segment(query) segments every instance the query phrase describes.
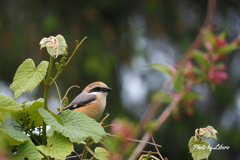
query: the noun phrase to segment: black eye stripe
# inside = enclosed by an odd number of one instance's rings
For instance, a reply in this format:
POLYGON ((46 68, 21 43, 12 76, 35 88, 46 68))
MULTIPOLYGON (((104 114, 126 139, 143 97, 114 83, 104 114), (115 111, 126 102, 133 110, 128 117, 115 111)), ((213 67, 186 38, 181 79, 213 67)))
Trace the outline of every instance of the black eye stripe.
POLYGON ((91 89, 90 92, 102 92, 104 89, 100 87, 95 87, 91 89))

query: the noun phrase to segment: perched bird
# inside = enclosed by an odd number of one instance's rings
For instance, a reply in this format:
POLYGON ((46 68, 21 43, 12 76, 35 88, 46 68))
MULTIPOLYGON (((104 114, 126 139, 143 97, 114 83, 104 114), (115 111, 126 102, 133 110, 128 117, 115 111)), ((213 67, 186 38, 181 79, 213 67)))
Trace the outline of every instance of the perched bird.
POLYGON ((107 93, 111 91, 112 89, 102 82, 93 82, 84 88, 84 89, 68 106, 63 109, 63 111, 68 109, 73 110, 77 112, 81 112, 94 119, 97 120, 101 117, 105 109, 107 93))

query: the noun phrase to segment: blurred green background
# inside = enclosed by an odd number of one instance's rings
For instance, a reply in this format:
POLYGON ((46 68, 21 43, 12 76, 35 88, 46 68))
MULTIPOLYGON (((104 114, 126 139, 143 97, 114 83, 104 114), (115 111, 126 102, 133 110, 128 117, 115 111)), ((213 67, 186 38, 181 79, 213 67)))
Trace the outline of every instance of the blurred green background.
MULTIPOLYGON (((65 37, 71 54, 75 46, 75 40, 80 40, 86 36, 88 37, 82 45, 76 55, 67 68, 57 80, 62 96, 71 85, 79 85, 81 89, 72 89, 69 94, 70 101, 88 84, 94 81, 103 81, 114 90, 109 94, 106 112, 111 114, 106 123, 110 123, 114 117, 126 117, 136 125, 150 102, 151 94, 162 86, 165 76, 147 68, 148 64, 157 63, 172 64, 180 58, 192 42, 202 26, 206 14, 207 0, 196 1, 188 0, 134 0, 130 1, 124 0, 95 0, 90 1, 84 0, 73 0, 69 1, 57 0, 37 0, 33 1, 27 0, 18 1, 8 0, 0 0, 0 93, 14 97, 12 92, 8 88, 13 79, 14 74, 18 66, 27 58, 32 58, 37 65, 43 60, 49 60, 46 50, 39 51, 39 43, 42 38, 61 34, 65 37)), ((205 127, 211 124, 219 133, 217 143, 226 146, 230 146, 230 150, 213 151, 210 156, 211 160, 228 159, 240 159, 240 96, 239 87, 240 71, 239 67, 240 61, 240 55, 238 50, 227 58, 229 75, 229 79, 222 85, 217 87, 212 92, 206 84, 196 87, 197 91, 203 94, 203 100, 195 105, 193 118, 185 114, 181 115, 181 119, 177 121, 171 116, 154 136, 158 144, 162 145, 160 151, 164 157, 171 159, 192 159, 187 146, 189 140, 196 128, 205 127)), ((218 31, 227 31, 227 40, 231 41, 238 36, 240 29, 240 0, 219 0, 216 7, 215 24, 218 31)), ((26 93, 17 101, 32 100, 43 96, 41 84, 33 93, 26 93)), ((55 112, 58 104, 56 89, 52 86, 50 106, 55 112)), ((155 150, 150 145, 146 150, 155 150)))

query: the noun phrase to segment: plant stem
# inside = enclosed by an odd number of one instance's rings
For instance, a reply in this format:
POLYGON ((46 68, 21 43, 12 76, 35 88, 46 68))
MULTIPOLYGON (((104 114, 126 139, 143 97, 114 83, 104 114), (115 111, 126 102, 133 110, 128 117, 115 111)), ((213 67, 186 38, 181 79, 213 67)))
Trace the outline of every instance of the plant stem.
POLYGON ((82 155, 82 159, 86 159, 88 154, 88 152, 87 148, 90 144, 90 139, 87 139, 86 142, 86 146, 85 144, 84 149, 82 155))
MULTIPOLYGON (((44 85, 45 88, 44 93, 44 109, 48 110, 48 105, 47 107, 48 102, 48 98, 50 86, 50 82, 52 70, 53 62, 53 58, 54 57, 50 56, 50 60, 49 65, 47 77, 46 81, 44 85)), ((45 145, 47 144, 46 127, 46 124, 47 123, 43 122, 43 126, 42 137, 42 144, 45 145)))
POLYGON ((73 52, 66 63, 65 64, 65 65, 62 69, 58 71, 54 78, 52 80, 50 84, 50 85, 53 84, 56 79, 61 73, 70 61, 72 59, 76 52, 83 42, 87 37, 84 37, 80 42, 79 44, 77 40, 77 44, 73 52))

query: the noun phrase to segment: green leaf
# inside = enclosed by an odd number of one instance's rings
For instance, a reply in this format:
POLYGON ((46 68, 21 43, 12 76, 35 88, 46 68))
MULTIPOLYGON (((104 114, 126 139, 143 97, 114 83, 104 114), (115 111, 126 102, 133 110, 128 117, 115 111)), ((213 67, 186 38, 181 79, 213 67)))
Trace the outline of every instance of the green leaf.
POLYGON ((205 43, 206 41, 210 42, 214 47, 216 45, 215 38, 215 34, 214 36, 213 32, 206 31, 208 32, 204 31, 205 33, 205 43))
POLYGON ((209 156, 211 152, 212 148, 208 142, 206 141, 195 141, 195 137, 193 136, 192 136, 188 144, 188 145, 190 152, 191 153, 194 160, 208 159, 209 156))
POLYGON ((220 48, 218 51, 219 54, 227 54, 232 52, 237 49, 239 49, 239 48, 235 43, 231 43, 227 45, 220 48))
POLYGON ((209 68, 210 66, 211 65, 209 60, 204 57, 204 53, 198 50, 195 50, 193 53, 193 57, 199 64, 205 68, 209 68))
POLYGON ((162 64, 152 64, 148 66, 149 68, 154 69, 158 71, 166 73, 171 76, 173 75, 173 71, 171 70, 171 66, 169 66, 162 64))
POLYGON ((1 135, 5 137, 8 141, 11 146, 12 144, 12 146, 21 144, 27 141, 31 141, 31 139, 26 135, 22 132, 19 131, 12 128, 0 128, 0 131, 1 135))
POLYGON ((184 86, 183 85, 183 79, 181 71, 177 72, 176 76, 174 76, 173 83, 174 88, 179 92, 182 91, 184 86))
POLYGON ((46 38, 46 37, 41 40, 40 43, 41 48, 46 47, 49 54, 55 58, 59 57, 58 56, 58 55, 62 55, 67 54, 67 50, 68 46, 67 47, 66 41, 63 36, 59 34, 56 37, 52 36, 48 37, 50 38, 46 38))
POLYGON ((191 153, 194 160, 208 159, 209 156, 211 152, 212 148, 208 142, 206 141, 195 141, 195 137, 193 136, 192 136, 188 144, 188 145, 190 152, 191 153))
POLYGON ((30 142, 26 142, 26 143, 20 145, 17 150, 16 154, 14 156, 14 160, 25 160, 27 158, 29 160, 41 160, 43 157, 44 156, 40 153, 39 152, 34 144, 30 142))
POLYGON ((28 116, 30 120, 29 124, 28 122, 28 127, 32 128, 30 127, 34 126, 35 127, 42 126, 43 122, 43 118, 42 117, 39 113, 38 110, 39 108, 43 108, 44 106, 44 104, 43 99, 37 99, 39 100, 35 101, 26 102, 24 108, 21 112, 17 112, 11 113, 12 117, 16 120, 21 121, 21 119, 23 119, 28 116))
POLYGON ((63 111, 60 116, 61 118, 60 122, 55 119, 49 112, 42 108, 41 109, 40 107, 39 112, 48 126, 49 125, 56 131, 69 138, 71 142, 82 143, 86 143, 84 142, 87 138, 91 138, 95 143, 98 143, 102 138, 105 134, 105 132, 101 125, 93 119, 89 117, 83 113, 76 112, 69 110, 63 111))
POLYGON ((153 92, 152 99, 154 101, 167 102, 168 103, 172 101, 173 100, 172 95, 166 92, 155 92, 154 94, 153 92))
POLYGON ((12 157, 11 147, 8 142, 5 138, 5 137, 0 134, 1 135, 0 138, 0 148, 1 156, 1 160, 5 160, 9 159, 9 160, 13 158, 12 157), (5 159, 4 154, 8 157, 5 159))
POLYGON ((16 103, 18 102, 16 102, 10 97, 4 95, 0 95, 0 112, 14 112, 22 110, 24 108, 20 107, 23 105, 16 103))
POLYGON ((217 134, 218 133, 217 130, 216 130, 211 126, 207 126, 206 128, 202 128, 202 129, 204 132, 203 136, 206 138, 212 138, 217 139, 216 133, 217 134))
POLYGON ((202 98, 202 95, 198 93, 191 91, 187 93, 186 93, 182 99, 185 101, 190 100, 197 100, 202 98))
POLYGON ((94 151, 94 153, 88 146, 87 149, 96 159, 101 160, 110 160, 111 158, 110 153, 105 149, 101 147, 96 147, 94 151))
POLYGON ((73 150, 73 145, 71 141, 67 138, 59 134, 55 133, 50 137, 49 137, 47 141, 47 145, 45 146, 46 145, 37 146, 37 149, 41 151, 44 155, 49 156, 53 158, 60 159, 65 159, 67 155, 71 154, 71 153, 73 150))
POLYGON ((23 93, 29 90, 30 91, 31 91, 42 81, 46 74, 48 66, 49 63, 46 61, 42 61, 36 68, 34 61, 31 59, 26 59, 18 68, 14 77, 13 82, 10 86, 10 90, 11 88, 14 92, 14 98, 16 99, 23 93))

